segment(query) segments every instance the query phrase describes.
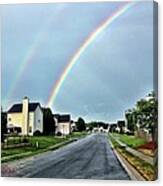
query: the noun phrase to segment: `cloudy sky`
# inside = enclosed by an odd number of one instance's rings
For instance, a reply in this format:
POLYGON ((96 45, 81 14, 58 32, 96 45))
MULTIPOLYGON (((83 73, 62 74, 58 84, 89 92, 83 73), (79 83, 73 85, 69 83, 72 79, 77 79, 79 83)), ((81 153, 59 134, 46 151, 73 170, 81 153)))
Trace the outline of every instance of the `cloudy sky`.
MULTIPOLYGON (((23 97, 27 95, 31 101, 38 101, 45 107, 52 88, 60 77, 63 71, 74 55, 89 35, 105 20, 121 7, 123 3, 110 3, 80 3, 74 4, 70 3, 52 4, 7 5, 1 6, 2 24, 2 92, 2 107, 7 110, 12 103, 21 101, 23 97)), ((114 121, 124 117, 124 111, 133 107, 136 101, 150 92, 153 88, 152 74, 153 66, 152 40, 153 30, 152 24, 153 20, 153 6, 151 2, 142 2, 134 5, 120 16, 96 38, 80 57, 67 76, 58 93, 52 108, 55 113, 71 113, 74 120, 79 116, 83 117, 88 121, 93 120, 114 121)))

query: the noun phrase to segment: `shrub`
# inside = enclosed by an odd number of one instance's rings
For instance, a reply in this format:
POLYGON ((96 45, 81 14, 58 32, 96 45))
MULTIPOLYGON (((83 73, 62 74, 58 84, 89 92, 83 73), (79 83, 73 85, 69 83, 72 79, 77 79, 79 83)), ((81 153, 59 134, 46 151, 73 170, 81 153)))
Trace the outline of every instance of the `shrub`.
POLYGON ((59 130, 56 135, 58 136, 62 136, 62 134, 59 130))
POLYGON ((43 134, 38 130, 36 130, 33 135, 36 136, 41 136, 43 134))
POLYGON ((129 131, 125 133, 128 135, 133 136, 134 134, 134 132, 129 131))
POLYGON ((28 143, 29 142, 28 138, 24 137, 23 136, 22 143, 28 143))

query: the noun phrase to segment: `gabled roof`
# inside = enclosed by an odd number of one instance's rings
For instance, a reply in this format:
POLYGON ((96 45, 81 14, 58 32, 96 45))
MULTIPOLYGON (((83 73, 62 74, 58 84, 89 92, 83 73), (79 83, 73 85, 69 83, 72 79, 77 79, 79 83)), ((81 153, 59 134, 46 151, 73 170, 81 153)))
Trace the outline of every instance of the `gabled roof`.
MULTIPOLYGON (((14 104, 8 111, 8 113, 17 113, 22 112, 22 106, 23 108, 22 104, 14 104)), ((37 106, 40 106, 40 103, 29 103, 29 112, 34 112, 36 110, 37 106)))
POLYGON ((53 118, 54 117, 58 120, 60 116, 59 114, 53 114, 53 118))
POLYGON ((68 122, 72 121, 71 120, 71 118, 69 114, 64 115, 54 114, 53 116, 57 119, 59 123, 68 122))
POLYGON ((29 103, 29 112, 32 112, 36 110, 37 106, 40 106, 41 109, 40 103, 29 103))
POLYGON ((65 122, 70 122, 70 115, 60 115, 59 120, 60 123, 65 122))

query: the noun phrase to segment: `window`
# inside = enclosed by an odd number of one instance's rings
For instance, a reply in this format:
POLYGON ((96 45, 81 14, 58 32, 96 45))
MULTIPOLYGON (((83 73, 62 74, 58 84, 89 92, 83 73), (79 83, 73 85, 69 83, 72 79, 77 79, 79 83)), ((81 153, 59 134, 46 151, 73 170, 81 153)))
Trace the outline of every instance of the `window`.
POLYGON ((29 133, 32 133, 32 127, 30 125, 29 129, 29 133))
POLYGON ((16 132, 14 133, 21 133, 22 131, 21 127, 15 127, 14 131, 16 132))
POLYGON ((38 123, 40 123, 40 120, 38 120, 38 123))
POLYGON ((11 121, 11 118, 7 119, 10 121, 11 121))

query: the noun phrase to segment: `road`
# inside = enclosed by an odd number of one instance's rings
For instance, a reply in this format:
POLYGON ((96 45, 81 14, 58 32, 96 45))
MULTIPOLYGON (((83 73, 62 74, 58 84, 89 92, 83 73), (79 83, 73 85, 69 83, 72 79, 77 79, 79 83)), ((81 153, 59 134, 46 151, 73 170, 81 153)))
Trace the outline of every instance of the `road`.
MULTIPOLYGON (((93 134, 86 137, 55 151, 50 151, 34 157, 24 160, 18 161, 12 164, 7 164, 13 168, 13 170, 8 176, 19 177, 46 178, 55 178, 78 179, 95 179, 118 180, 128 180, 130 179, 128 175, 123 168, 117 159, 109 143, 106 134, 93 134)), ((7 176, 2 171, 2 176, 7 176)))

